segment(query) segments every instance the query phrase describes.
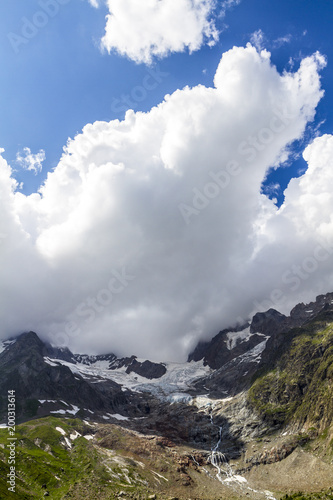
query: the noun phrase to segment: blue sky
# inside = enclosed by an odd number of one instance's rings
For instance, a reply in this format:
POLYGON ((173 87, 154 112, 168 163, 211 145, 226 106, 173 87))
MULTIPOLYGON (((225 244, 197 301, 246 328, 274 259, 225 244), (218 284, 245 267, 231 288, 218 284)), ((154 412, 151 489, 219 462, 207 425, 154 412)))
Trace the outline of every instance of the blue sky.
POLYGON ((0 4, 1 115, 0 130, 0 315, 4 339, 30 329, 55 345, 67 346, 75 352, 133 354, 158 360, 184 360, 200 339, 209 339, 221 330, 249 320, 255 312, 274 308, 287 314, 296 303, 313 301, 316 295, 333 291, 333 198, 332 67, 332 0, 144 0, 17 0, 0 4))
MULTIPOLYGON (((21 36, 25 25, 24 17, 32 22, 35 14, 41 10, 40 2, 33 0, 17 0, 13 2, 2 2, 0 6, 0 18, 2 75, 0 86, 2 117, 0 128, 0 144, 6 151, 4 156, 16 170, 15 177, 20 182, 24 181, 23 192, 27 194, 36 191, 46 177, 47 172, 56 166, 68 137, 73 138, 86 124, 99 120, 107 121, 124 116, 124 109, 134 103, 134 110, 146 111, 163 100, 163 96, 187 85, 192 86, 199 84, 210 86, 222 53, 236 45, 244 46, 250 39, 253 33, 260 30, 264 33, 263 46, 272 52, 272 61, 281 72, 285 69, 290 69, 290 57, 297 68, 300 59, 318 50, 328 58, 328 65, 321 75, 325 96, 319 105, 315 122, 311 127, 322 122, 320 132, 332 132, 332 117, 330 111, 333 107, 331 22, 333 9, 330 0, 275 0, 268 2, 260 0, 244 0, 229 10, 223 19, 216 19, 217 27, 221 32, 218 43, 212 47, 205 46, 190 55, 187 50, 153 62, 151 68, 158 67, 163 74, 167 73, 156 86, 145 94, 138 92, 139 101, 131 98, 129 102, 121 97, 130 96, 135 88, 142 85, 147 72, 147 66, 132 61, 115 53, 102 53, 98 47, 105 28, 106 4, 95 10, 86 0, 66 0, 63 5, 58 5, 58 11, 54 17, 49 16, 45 27, 37 28, 34 36, 26 43, 14 38, 12 34, 21 36), (17 153, 27 146, 34 154, 43 149, 46 155, 42 172, 37 175, 25 171, 15 162, 17 153)), ((269 185, 279 183, 284 189, 292 176, 305 169, 303 158, 291 163, 289 168, 273 172, 266 181, 269 185)), ((277 194, 281 203, 281 188, 277 194)), ((305 146, 295 144, 296 150, 305 146)), ((311 137, 310 131, 305 140, 311 137)))

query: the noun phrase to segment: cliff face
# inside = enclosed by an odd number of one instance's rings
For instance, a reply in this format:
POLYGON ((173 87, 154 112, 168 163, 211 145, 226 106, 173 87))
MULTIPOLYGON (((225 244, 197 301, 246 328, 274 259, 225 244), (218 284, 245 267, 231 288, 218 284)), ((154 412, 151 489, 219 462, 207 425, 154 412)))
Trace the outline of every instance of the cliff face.
POLYGON ((263 356, 268 360, 274 350, 284 344, 287 338, 287 333, 294 328, 299 327, 313 320, 321 311, 325 306, 329 307, 333 301, 333 293, 329 293, 325 295, 319 295, 314 302, 307 304, 301 303, 295 306, 291 311, 289 316, 284 315, 274 309, 267 310, 269 311, 256 313, 253 317, 251 323, 233 328, 225 329, 220 332, 210 341, 204 342, 200 342, 189 356, 187 361, 198 361, 202 359, 204 363, 214 369, 218 369, 239 356, 245 354, 251 349, 260 344, 263 340, 262 336, 267 337, 267 342, 263 356))
POLYGON ((262 371, 257 373, 255 381, 249 391, 249 399, 250 403, 263 419, 274 424, 292 424, 307 428, 313 427, 320 431, 331 425, 333 421, 333 311, 331 302, 326 304, 318 315, 301 327, 290 330, 285 336, 285 344, 275 342, 277 351, 281 355, 276 355, 274 365, 269 368, 266 362, 262 371))

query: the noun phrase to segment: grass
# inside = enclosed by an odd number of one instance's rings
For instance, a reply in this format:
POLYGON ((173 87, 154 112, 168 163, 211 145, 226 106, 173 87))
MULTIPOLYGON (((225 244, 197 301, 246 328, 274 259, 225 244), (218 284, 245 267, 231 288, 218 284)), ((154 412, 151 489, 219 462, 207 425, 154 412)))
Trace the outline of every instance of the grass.
MULTIPOLYGON (((119 489, 133 491, 133 485, 138 492, 143 487, 139 481, 137 486, 135 482, 138 476, 130 465, 126 468, 128 477, 132 480, 132 485, 127 484, 121 467, 117 467, 114 476, 110 476, 110 471, 104 463, 104 458, 91 443, 83 437, 78 437, 75 441, 71 441, 73 447, 69 449, 64 444, 64 437, 55 427, 60 427, 66 432, 68 440, 70 433, 77 431, 81 433, 92 431, 83 422, 77 419, 68 419, 52 417, 41 418, 16 426, 17 447, 16 452, 16 465, 17 477, 15 499, 19 500, 42 499, 46 490, 50 493, 50 497, 55 500, 66 498, 112 498, 119 489)), ((12 493, 8 492, 6 478, 9 471, 8 461, 9 449, 0 447, 0 499, 13 498, 12 493)), ((0 429, 0 444, 7 445, 8 429, 0 429)))
POLYGON ((306 494, 299 492, 294 494, 288 495, 283 496, 281 500, 333 500, 333 491, 331 488, 329 491, 325 492, 306 494))
POLYGON ((281 357, 276 362, 274 367, 261 372, 254 381, 248 395, 248 400, 250 404, 263 419, 275 425, 282 425, 292 422, 312 426, 320 433, 333 422, 333 323, 324 323, 325 315, 318 320, 294 331, 294 337, 281 357))

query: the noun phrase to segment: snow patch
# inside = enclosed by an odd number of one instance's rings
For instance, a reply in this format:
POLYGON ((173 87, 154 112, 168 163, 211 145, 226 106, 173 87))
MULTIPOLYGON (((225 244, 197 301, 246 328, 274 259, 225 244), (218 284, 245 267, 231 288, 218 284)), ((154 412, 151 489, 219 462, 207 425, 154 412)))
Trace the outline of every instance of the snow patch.
POLYGON ((111 416, 109 418, 111 417, 121 421, 124 421, 129 420, 129 417, 124 416, 119 414, 107 414, 111 416))
POLYGON ((66 432, 60 427, 56 427, 56 430, 62 434, 64 437, 66 434, 66 432))
POLYGON ((73 410, 67 410, 67 412, 72 414, 75 415, 80 409, 80 408, 74 405, 72 405, 73 410))
POLYGON ((232 361, 248 362, 252 362, 259 363, 261 359, 262 352, 263 352, 266 346, 267 341, 269 337, 266 337, 264 341, 258 344, 253 348, 247 352, 239 356, 232 361))
POLYGON ((82 437, 86 438, 85 439, 89 441, 89 440, 93 440, 94 438, 94 436, 92 435, 86 435, 82 437))
POLYGON ((73 409, 71 410, 68 409, 64 410, 62 409, 58 410, 50 411, 50 413, 60 414, 64 414, 63 415, 70 413, 68 414, 77 415, 75 414, 79 411, 79 407, 75 406, 76 405, 71 405, 73 409))
POLYGON ((70 439, 73 441, 79 437, 83 436, 78 432, 76 430, 74 433, 70 434, 70 439))
POLYGON ((10 340, 0 341, 0 353, 2 353, 5 349, 11 345, 12 345, 16 342, 16 338, 15 340, 10 340))
POLYGON ((64 437, 65 441, 65 443, 67 446, 67 447, 71 449, 72 448, 72 444, 70 440, 66 437, 64 437))
POLYGON ((169 481, 169 480, 160 474, 154 471, 151 471, 152 473, 165 480, 165 481, 169 481))
POLYGON ((228 349, 228 350, 232 350, 237 344, 239 340, 242 342, 247 341, 251 338, 250 337, 254 335, 253 333, 250 333, 250 326, 241 331, 235 332, 229 332, 225 335, 227 335, 226 345, 228 349))
POLYGON ((50 358, 46 357, 42 358, 44 359, 44 362, 54 367, 57 366, 59 366, 59 362, 57 361, 56 363, 55 360, 51 360, 50 358))

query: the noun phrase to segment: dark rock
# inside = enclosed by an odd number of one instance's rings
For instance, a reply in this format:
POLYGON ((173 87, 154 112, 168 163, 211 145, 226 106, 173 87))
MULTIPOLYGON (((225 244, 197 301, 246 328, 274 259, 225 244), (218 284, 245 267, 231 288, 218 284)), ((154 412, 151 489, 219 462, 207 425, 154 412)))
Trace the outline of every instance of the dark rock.
POLYGON ((297 447, 297 443, 288 443, 281 446, 277 446, 270 449, 271 450, 266 450, 258 455, 247 458, 245 460, 246 463, 250 463, 253 467, 255 465, 266 464, 270 464, 282 461, 294 451, 297 447))
POLYGON ((135 358, 127 368, 126 373, 136 372, 139 375, 148 379, 153 379, 162 377, 167 371, 165 365, 160 363, 154 363, 148 360, 142 362, 138 362, 135 358))
POLYGON ((275 333, 282 331, 289 326, 288 318, 284 315, 274 309, 269 309, 268 311, 255 314, 252 320, 250 328, 250 333, 261 333, 265 335, 270 336, 275 333))
POLYGON ((242 331, 250 326, 247 324, 241 327, 230 329, 226 329, 222 331, 217 335, 208 343, 199 343, 197 348, 189 356, 188 361, 199 361, 200 359, 204 359, 204 365, 208 365, 212 369, 217 370, 240 356, 244 355, 256 346, 264 341, 266 339, 261 335, 253 334, 247 338, 239 338, 235 340, 235 345, 231 348, 228 338, 228 334, 242 331))
POLYGON ((47 343, 45 343, 43 350, 43 354, 48 357, 66 361, 67 362, 75 363, 75 355, 66 347, 62 348, 54 347, 47 343))
POLYGON ((25 414, 30 417, 35 416, 38 410, 38 399, 63 400, 71 404, 86 408, 92 407, 97 410, 115 409, 122 405, 127 404, 127 398, 119 385, 111 381, 107 382, 108 390, 105 395, 105 388, 92 385, 77 374, 74 375, 70 369, 60 363, 49 364, 43 358, 48 348, 33 331, 19 336, 14 343, 6 348, 0 355, 0 377, 1 381, 0 396, 7 398, 7 390, 15 390, 18 403, 17 410, 18 416, 25 414))
POLYGON ((222 348, 225 353, 226 351, 226 345, 227 333, 232 332, 238 332, 243 330, 249 326, 248 322, 247 324, 239 326, 232 328, 225 329, 219 333, 209 341, 200 341, 197 346, 192 353, 189 354, 188 358, 188 362, 194 361, 198 361, 204 358, 204 364, 207 364, 211 367, 218 367, 222 366, 221 361, 215 360, 215 356, 219 351, 222 348))
POLYGON ((116 355, 112 353, 109 354, 97 355, 75 354, 73 355, 74 357, 74 362, 77 363, 88 365, 92 365, 97 362, 102 361, 108 361, 109 363, 109 369, 118 359, 116 355))
POLYGON ((166 373, 166 368, 164 364, 160 363, 155 363, 148 360, 141 362, 137 361, 137 359, 134 355, 130 357, 118 358, 115 354, 111 353, 110 354, 93 356, 76 354, 72 355, 69 351, 65 353, 61 351, 60 356, 56 355, 53 357, 71 362, 84 364, 90 366, 94 365, 94 363, 102 361, 108 361, 109 365, 108 369, 115 370, 127 366, 126 373, 130 374, 132 372, 136 373, 141 376, 150 379, 159 378, 166 373), (71 354, 71 360, 69 358, 71 354), (66 356, 66 360, 64 356, 66 356))

